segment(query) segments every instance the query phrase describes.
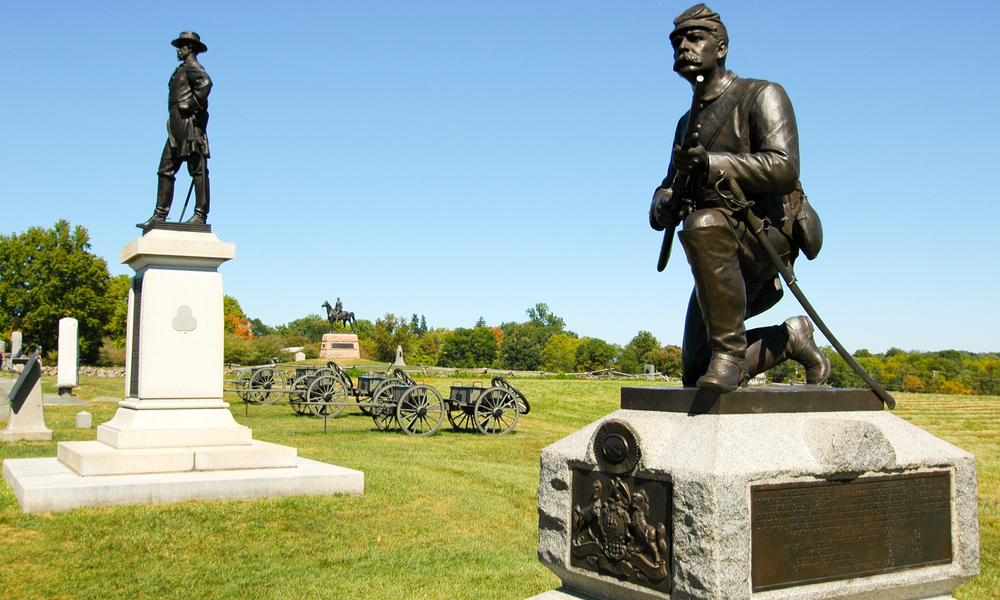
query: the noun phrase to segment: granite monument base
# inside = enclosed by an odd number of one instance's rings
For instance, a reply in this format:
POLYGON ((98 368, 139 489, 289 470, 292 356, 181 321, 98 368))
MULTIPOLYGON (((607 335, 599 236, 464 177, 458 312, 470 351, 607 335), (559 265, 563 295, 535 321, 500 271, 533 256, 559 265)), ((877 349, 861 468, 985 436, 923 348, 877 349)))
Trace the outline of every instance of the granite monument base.
POLYGON ((542 450, 539 491, 539 560, 561 578, 563 586, 534 598, 549 600, 576 598, 633 599, 886 599, 948 598, 955 588, 980 572, 975 460, 970 454, 885 411, 870 391, 777 386, 712 395, 685 388, 623 388, 623 408, 542 450))
POLYGON ((328 333, 323 336, 321 345, 320 358, 335 360, 336 359, 343 359, 360 358, 360 348, 357 335, 350 333, 328 333))

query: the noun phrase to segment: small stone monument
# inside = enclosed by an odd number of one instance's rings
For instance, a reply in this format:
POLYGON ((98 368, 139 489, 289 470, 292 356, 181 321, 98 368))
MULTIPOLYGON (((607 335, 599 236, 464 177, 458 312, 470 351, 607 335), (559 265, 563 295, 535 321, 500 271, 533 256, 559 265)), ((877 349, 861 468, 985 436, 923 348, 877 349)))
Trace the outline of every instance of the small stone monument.
POLYGON ((300 362, 304 361, 306 357, 304 352, 295 352, 294 359, 296 362, 300 362))
POLYGON ((57 367, 58 365, 57 384, 60 396, 72 395, 72 388, 79 385, 79 358, 78 323, 76 319, 67 317, 59 320, 58 358, 57 367))
POLYGON ((392 366, 402 367, 406 365, 403 359, 403 351, 401 346, 397 346, 396 356, 395 361, 392 366))
POLYGON ((81 411, 76 414, 76 428, 81 429, 87 429, 91 428, 92 424, 92 414, 86 411, 81 411))
POLYGON ((33 440, 52 440, 52 431, 45 426, 43 410, 41 386, 41 363, 38 350, 28 360, 8 396, 10 404, 10 414, 7 426, 0 433, 0 441, 33 440))
POLYGON ((11 357, 14 358, 20 357, 22 352, 22 333, 19 331, 14 331, 11 335, 11 357))
POLYGON ((651 364, 644 364, 644 374, 647 379, 651 379, 655 376, 656 372, 655 365, 651 364))

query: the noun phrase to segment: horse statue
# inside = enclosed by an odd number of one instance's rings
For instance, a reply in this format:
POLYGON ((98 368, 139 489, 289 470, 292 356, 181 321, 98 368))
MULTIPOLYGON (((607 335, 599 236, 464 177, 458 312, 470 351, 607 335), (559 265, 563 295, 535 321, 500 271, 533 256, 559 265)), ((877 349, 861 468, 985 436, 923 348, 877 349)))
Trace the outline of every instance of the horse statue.
POLYGON ((320 306, 326 309, 327 313, 327 320, 330 322, 331 330, 338 321, 344 323, 345 328, 350 325, 352 332, 355 320, 355 316, 353 312, 345 311, 341 310, 341 304, 338 298, 337 309, 330 305, 328 301, 326 301, 320 306))

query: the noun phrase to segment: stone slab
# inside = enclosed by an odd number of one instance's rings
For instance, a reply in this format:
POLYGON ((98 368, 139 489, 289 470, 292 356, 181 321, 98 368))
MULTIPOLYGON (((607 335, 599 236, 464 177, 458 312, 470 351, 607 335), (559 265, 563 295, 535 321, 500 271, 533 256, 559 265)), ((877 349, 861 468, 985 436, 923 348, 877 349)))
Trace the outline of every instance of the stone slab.
POLYGON ((297 452, 296 448, 254 440, 249 445, 193 447, 189 448, 194 454, 194 470, 222 470, 264 468, 274 468, 295 467, 297 458, 297 452))
POLYGON ((342 494, 360 495, 364 493, 364 473, 358 471, 298 457, 295 468, 251 469, 216 471, 189 471, 180 473, 121 475, 82 477, 56 458, 34 458, 30 459, 7 459, 3 461, 3 474, 25 512, 34 513, 69 510, 81 507, 146 504, 165 504, 190 500, 246 500, 300 495, 311 496, 342 494))
POLYGON ((57 449, 57 458, 83 477, 94 476, 175 472, 190 471, 194 469, 194 453, 187 448, 126 449, 120 450, 97 441, 59 442, 57 449))
POLYGON ((193 446, 229 446, 250 444, 252 437, 252 430, 237 423, 228 408, 204 409, 176 409, 138 410, 120 407, 113 419, 97 427, 97 440, 112 447, 121 449, 186 447, 193 446))
POLYGON ((786 386, 771 385, 741 388, 733 392, 724 393, 712 392, 690 387, 624 387, 621 392, 621 408, 625 409, 705 414, 741 414, 795 412, 883 411, 883 404, 873 391, 866 389, 844 389, 821 386, 798 385, 786 386))
POLYGON ((546 448, 542 451, 539 490, 539 560, 561 579, 564 587, 599 598, 646 600, 674 598, 724 598, 728 600, 816 600, 838 598, 863 600, 944 598, 979 572, 979 539, 974 456, 886 411, 847 411, 814 413, 702 414, 621 409, 546 448), (950 563, 753 592, 751 508, 753 487, 941 472, 949 473, 952 559, 950 563), (625 423, 633 431, 641 452, 634 476, 672 482, 672 514, 669 527, 673 586, 669 595, 610 575, 581 569, 570 564, 574 505, 572 494, 575 470, 600 469, 593 447, 600 426, 609 419, 625 423))
POLYGON ((59 442, 56 457, 82 476, 90 476, 177 472, 195 470, 221 470, 295 467, 297 452, 295 448, 253 440, 249 444, 233 446, 180 447, 168 448, 118 449, 96 441, 59 442))

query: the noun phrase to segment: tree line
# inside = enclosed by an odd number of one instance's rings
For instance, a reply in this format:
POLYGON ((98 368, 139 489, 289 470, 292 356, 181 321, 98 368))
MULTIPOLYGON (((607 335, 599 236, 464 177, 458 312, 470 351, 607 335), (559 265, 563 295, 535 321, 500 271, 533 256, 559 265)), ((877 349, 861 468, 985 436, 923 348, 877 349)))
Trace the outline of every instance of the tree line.
MULTIPOLYGON (((471 369, 488 367, 513 371, 589 372, 610 368, 626 373, 642 373, 644 363, 654 364, 659 372, 673 376, 680 375, 680 347, 662 346, 651 333, 642 330, 624 347, 591 337, 582 337, 566 328, 565 321, 553 313, 545 303, 539 303, 525 311, 527 320, 490 326, 481 318, 472 326, 452 329, 428 327, 425 316, 414 314, 408 319, 389 313, 375 320, 357 319, 352 330, 358 335, 363 358, 388 362, 394 361, 397 347, 401 347, 407 364, 471 369)), ((226 362, 245 364, 263 362, 269 353, 280 352, 281 347, 302 347, 308 359, 318 357, 322 336, 331 330, 326 318, 313 314, 273 328, 245 315, 236 299, 227 296, 225 303, 227 339, 226 362)), ((337 323, 334 331, 344 331, 344 325, 337 323)))
MULTIPOLYGON (((12 331, 22 331, 26 350, 40 345, 49 361, 55 358, 58 339, 58 320, 64 317, 75 317, 79 323, 81 362, 93 365, 123 364, 130 277, 109 275, 106 260, 91 253, 88 231, 61 219, 52 228, 32 227, 20 234, 0 235, 0 337, 9 343, 12 331)), ((393 362, 397 347, 402 347, 407 364, 463 368, 495 367, 499 369, 563 373, 596 371, 609 368, 626 373, 641 373, 645 364, 653 364, 661 374, 679 378, 681 369, 681 349, 675 345, 662 345, 649 331, 640 331, 624 346, 575 333, 543 302, 525 310, 526 320, 490 326, 481 318, 472 327, 429 328, 425 317, 414 314, 408 319, 389 313, 373 321, 358 318, 354 326, 365 359, 393 362)), ((853 356, 884 388, 894 391, 958 394, 1000 395, 1000 354, 962 351, 906 352, 893 347, 881 355, 859 349, 853 356)), ((273 327, 246 315, 235 298, 224 297, 225 330, 225 361, 240 364, 262 364, 272 357, 291 358, 284 348, 302 347, 308 358, 318 358, 322 336, 331 330, 328 321, 316 313, 273 327)), ((865 387, 861 380, 831 347, 822 348, 832 361, 832 373, 828 383, 836 387, 865 387)), ((788 361, 766 374, 772 382, 804 381, 804 369, 788 361)))

